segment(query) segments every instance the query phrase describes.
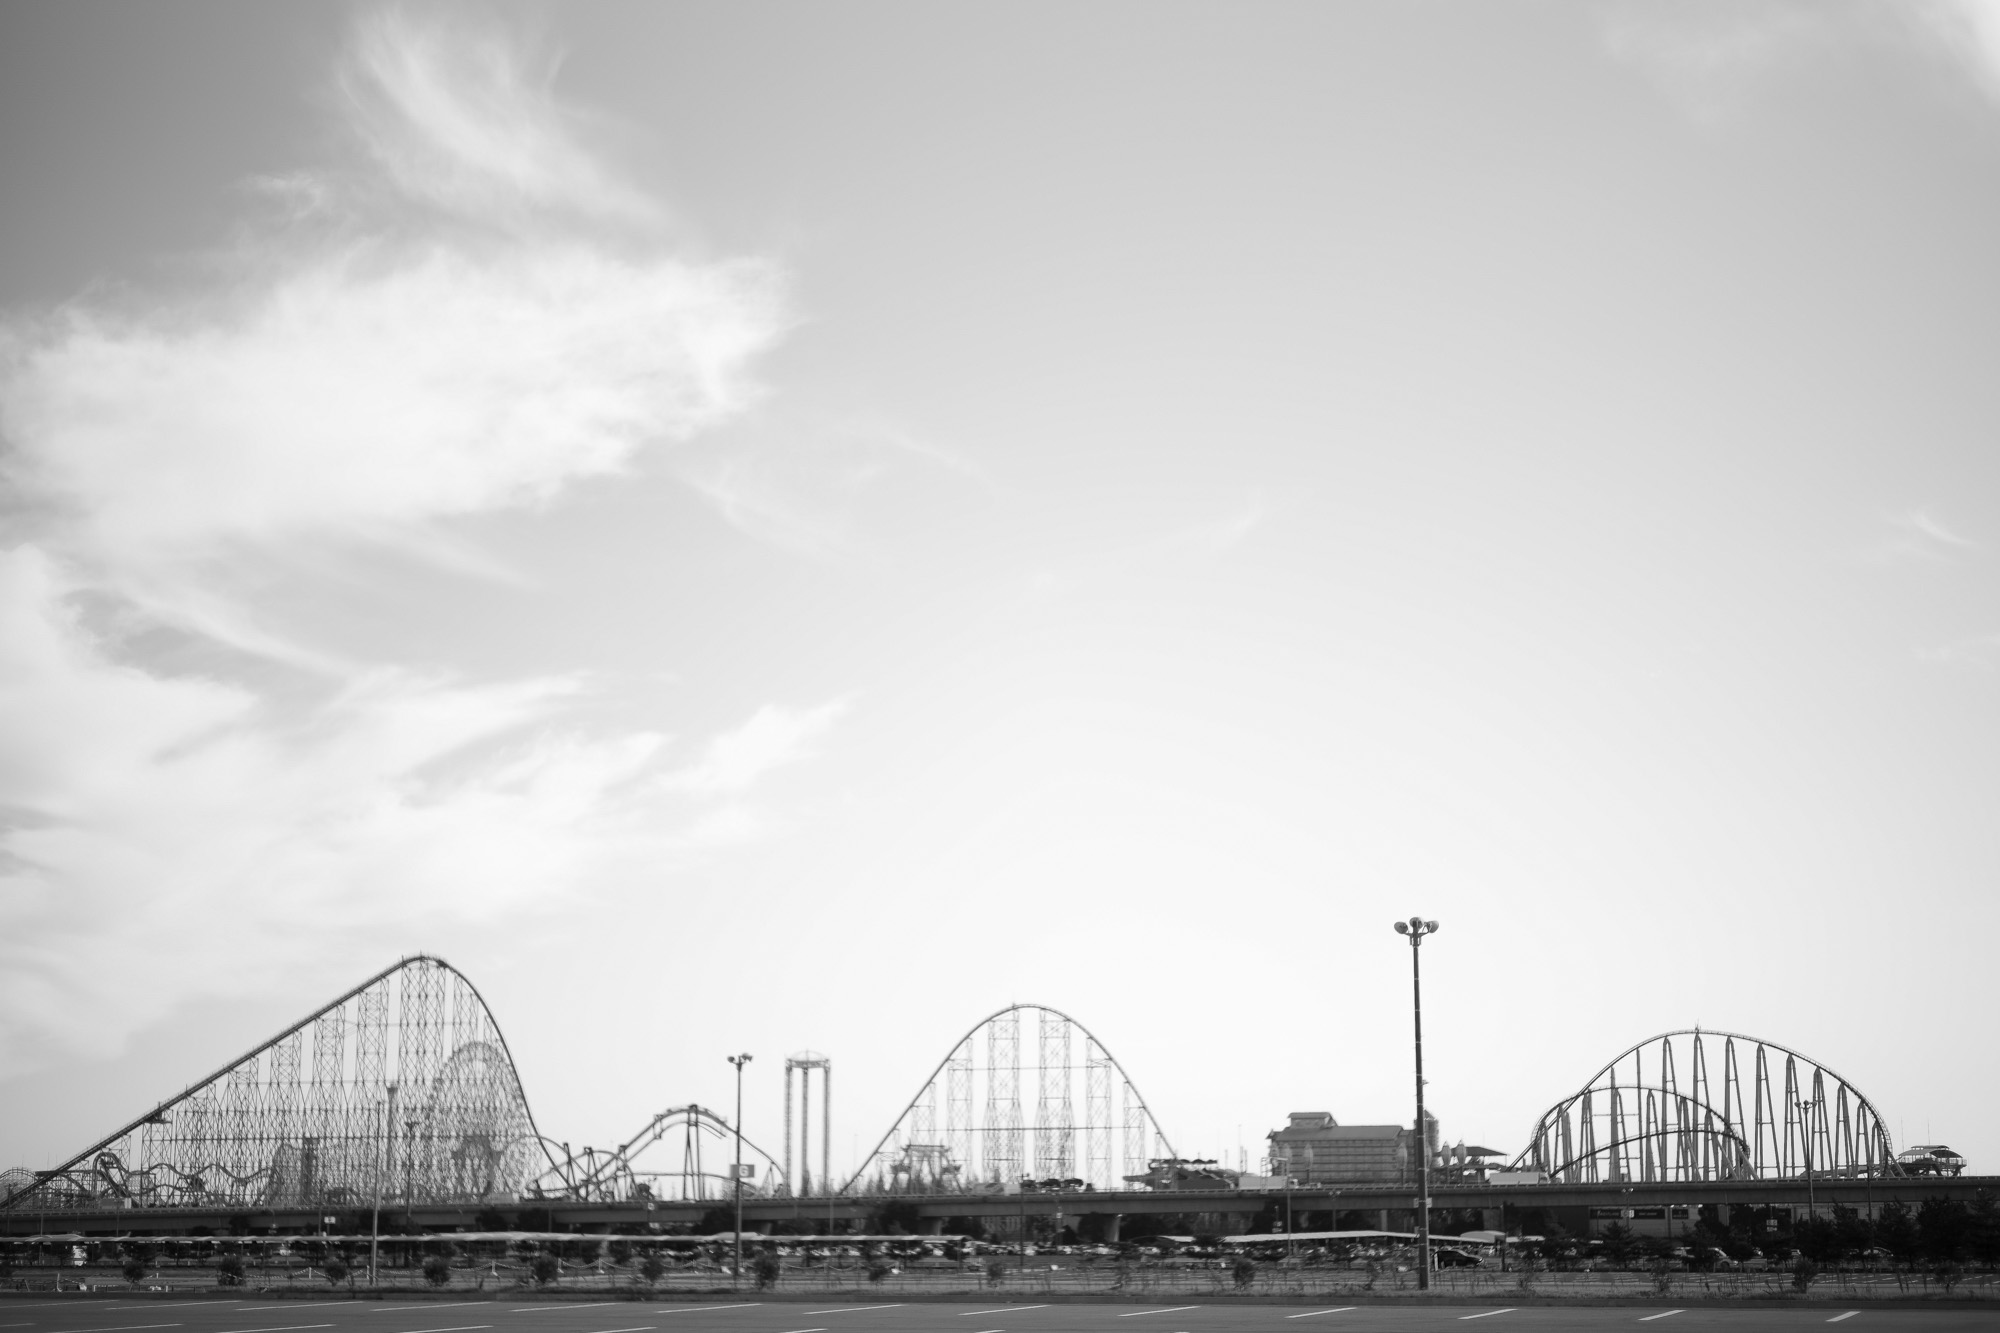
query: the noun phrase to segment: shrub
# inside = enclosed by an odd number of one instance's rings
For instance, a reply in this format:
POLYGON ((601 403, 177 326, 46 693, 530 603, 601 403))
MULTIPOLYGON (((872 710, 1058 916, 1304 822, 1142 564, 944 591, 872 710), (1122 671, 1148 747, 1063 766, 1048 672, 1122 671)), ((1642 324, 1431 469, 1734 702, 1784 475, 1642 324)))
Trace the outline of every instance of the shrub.
POLYGON ((143 1281, 147 1273, 147 1266, 142 1260, 135 1256, 127 1259, 122 1268, 122 1275, 128 1283, 136 1286, 143 1281))
POLYGON ((777 1283, 781 1272, 781 1264, 777 1255, 767 1252, 758 1254, 753 1263, 752 1268, 756 1286, 760 1289, 769 1289, 777 1283))
POLYGON ((639 1264, 639 1274, 648 1285, 655 1284, 666 1272, 666 1263, 657 1250, 649 1250, 642 1258, 639 1264))
POLYGON ((1795 1290, 1801 1294, 1807 1293, 1818 1275, 1818 1265, 1808 1257, 1802 1254, 1795 1261, 1792 1267, 1792 1284, 1795 1290))
POLYGON ((218 1286, 237 1286, 243 1283, 245 1275, 245 1263, 239 1255, 224 1255, 217 1263, 217 1276, 218 1286))
POLYGON ((530 1270, 532 1278, 537 1285, 548 1286, 556 1283, 560 1275, 560 1264, 556 1256, 549 1254, 538 1254, 533 1258, 530 1270))
POLYGON ((885 1280, 894 1270, 889 1262, 878 1258, 870 1261, 867 1268, 867 1275, 870 1282, 878 1284, 885 1280))
POLYGON ((1231 1271, 1235 1286, 1240 1290, 1248 1290, 1257 1276, 1258 1267, 1256 1263, 1247 1257, 1238 1257, 1233 1263, 1231 1271))
POLYGON ((451 1277, 451 1271, 449 1261, 441 1255, 434 1255, 423 1260, 422 1271, 425 1278, 433 1287, 443 1287, 449 1284, 451 1277))
POLYGON ((988 1262, 985 1268, 986 1281, 989 1286, 997 1286, 1005 1280, 1007 1272, 1005 1263, 997 1258, 988 1262))

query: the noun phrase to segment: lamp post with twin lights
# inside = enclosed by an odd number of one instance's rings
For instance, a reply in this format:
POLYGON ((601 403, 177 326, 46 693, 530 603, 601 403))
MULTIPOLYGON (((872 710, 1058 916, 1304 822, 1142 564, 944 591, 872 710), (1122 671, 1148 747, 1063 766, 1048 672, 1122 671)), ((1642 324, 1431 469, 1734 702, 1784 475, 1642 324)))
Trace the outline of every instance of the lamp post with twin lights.
POLYGON ((736 1069, 736 1091, 734 1189, 735 1202, 733 1287, 740 1289, 742 1260, 743 1188, 742 1076, 744 1066, 753 1059, 750 1053, 725 1057, 736 1069))
POLYGON ((1429 1290, 1431 1260, 1429 1219, 1430 1203, 1429 1180, 1429 1143, 1425 1120, 1421 1014, 1420 947, 1423 937, 1438 932, 1439 922, 1414 916, 1408 920, 1395 922, 1394 930, 1408 938, 1412 949, 1415 1070, 1416 1132, 1418 1141, 1416 1151, 1418 1186, 1418 1290, 1429 1290))

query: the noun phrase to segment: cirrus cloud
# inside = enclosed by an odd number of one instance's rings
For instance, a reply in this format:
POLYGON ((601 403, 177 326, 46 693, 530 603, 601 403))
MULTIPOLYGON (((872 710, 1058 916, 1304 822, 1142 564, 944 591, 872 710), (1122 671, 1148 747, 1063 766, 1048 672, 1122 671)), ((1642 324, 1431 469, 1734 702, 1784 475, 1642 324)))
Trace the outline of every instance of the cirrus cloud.
POLYGON ((449 550, 455 517, 557 503, 567 487, 630 470, 644 450, 675 446, 743 413, 759 399, 754 363, 791 325, 780 271, 766 259, 697 257, 671 242, 657 201, 610 169, 582 138, 593 119, 557 97, 547 55, 494 27, 445 27, 388 11, 361 19, 336 77, 357 163, 272 178, 285 216, 246 227, 201 266, 208 282, 170 295, 91 294, 53 312, 12 313, 0 325, 0 473, 21 526, 0 567, 0 898, 11 927, 0 941, 0 1072, 30 1068, 57 1050, 106 1050, 152 1014, 118 1000, 140 987, 164 1005, 200 994, 245 994, 310 957, 378 962, 384 934, 537 911, 568 896, 610 893, 639 874, 766 827, 750 788, 804 753, 839 710, 769 706, 686 747, 653 726, 584 729, 573 705, 598 687, 588 664, 532 678, 482 679, 465 665, 390 661, 264 623, 258 599, 269 574, 325 549, 449 550), (201 643, 203 670, 147 652, 149 633, 201 643), (126 980, 115 995, 96 983, 109 968, 126 980), (123 634, 92 619, 107 606, 123 634), (226 953, 228 969, 188 963, 226 953))

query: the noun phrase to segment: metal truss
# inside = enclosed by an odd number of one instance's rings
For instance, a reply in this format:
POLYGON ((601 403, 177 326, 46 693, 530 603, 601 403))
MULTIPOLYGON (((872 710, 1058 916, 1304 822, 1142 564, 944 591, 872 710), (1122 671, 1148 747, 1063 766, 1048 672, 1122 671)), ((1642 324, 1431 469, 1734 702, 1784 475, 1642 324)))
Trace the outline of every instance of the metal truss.
MULTIPOLYGON (((529 1186, 526 1197, 581 1202, 701 1201, 730 1198, 735 1184, 727 1170, 734 1162, 734 1127, 721 1116, 695 1103, 658 1112, 637 1134, 615 1149, 581 1148, 545 1141, 550 1167, 529 1186), (704 1154, 706 1140, 723 1140, 718 1154, 704 1154), (672 1147, 679 1147, 678 1164, 668 1155, 672 1147), (669 1150, 648 1151, 671 1140, 669 1150)), ((771 1156, 745 1136, 745 1160, 754 1167, 761 1159, 763 1184, 753 1191, 763 1194, 786 1193, 788 1176, 771 1156)))
POLYGON ((0 1209, 358 1207, 372 1202, 469 1203, 515 1199, 542 1157, 534 1122, 501 1031, 472 983, 439 958, 420 956, 403 959, 151 1111, 0 1201, 0 1209))
POLYGON ((830 1125, 831 1085, 831 1059, 816 1052, 804 1051, 785 1060, 785 1126, 784 1175, 787 1191, 801 1196, 810 1194, 813 1180, 811 1169, 811 1074, 815 1069, 821 1073, 821 1181, 830 1181, 831 1130, 830 1125), (800 1149, 799 1169, 796 1175, 792 1171, 794 1138, 793 1099, 793 1077, 795 1070, 798 1074, 800 1105, 801 1133, 797 1141, 800 1149))
POLYGON ((1879 1111, 1858 1089, 1824 1066, 1786 1047, 1742 1034, 1691 1029, 1660 1034, 1634 1046, 1603 1067, 1577 1092, 1543 1113, 1514 1168, 1546 1171, 1551 1179, 1567 1183, 1705 1181, 1814 1177, 1882 1177, 1903 1175, 1879 1111), (1720 1066, 1711 1071, 1709 1057, 1720 1038, 1720 1066))
POLYGON ((1058 1010, 1038 1005, 1014 1005, 983 1018, 958 1041, 841 1192, 941 1193, 989 1191, 1017 1183, 1031 1172, 1038 1179, 1074 1180, 1101 1189, 1119 1188, 1147 1171, 1150 1161, 1174 1156, 1171 1145, 1123 1067, 1084 1025, 1058 1010), (1032 1123, 1023 1117, 1023 1096, 1031 1089, 1036 1099, 1032 1123))

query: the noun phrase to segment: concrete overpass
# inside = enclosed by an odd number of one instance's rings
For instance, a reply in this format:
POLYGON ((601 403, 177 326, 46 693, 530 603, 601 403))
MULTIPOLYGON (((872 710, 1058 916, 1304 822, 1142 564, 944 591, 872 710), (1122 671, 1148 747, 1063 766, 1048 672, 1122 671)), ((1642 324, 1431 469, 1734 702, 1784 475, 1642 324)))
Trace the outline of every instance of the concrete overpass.
MULTIPOLYGON (((949 1217, 979 1217, 991 1230, 1008 1231, 1022 1218, 1101 1219, 1107 1239, 1115 1238, 1124 1219, 1173 1214, 1218 1214, 1219 1230, 1238 1233, 1273 1205, 1300 1213, 1329 1211, 1368 1213, 1385 1222, 1413 1213, 1417 1202, 1408 1186, 1356 1186, 1336 1189, 1221 1191, 1091 1191, 1015 1194, 925 1194, 743 1199, 746 1229, 861 1230, 889 1202, 912 1204, 926 1231, 938 1231, 949 1217)), ((1982 1192, 2000 1195, 2000 1176, 1849 1179, 1799 1179, 1703 1182, 1448 1186, 1433 1189, 1433 1211, 1478 1210, 1487 1226, 1504 1228, 1526 1209, 1765 1207, 1804 1208, 1810 1199, 1821 1210, 1837 1204, 1868 1213, 1892 1201, 1912 1206, 1939 1197, 1970 1201, 1982 1192)), ((324 1216, 354 1217, 353 1206, 319 1209, 121 1209, 0 1212, 0 1237, 69 1232, 91 1235, 185 1236, 199 1229, 226 1236, 237 1218, 257 1231, 318 1232, 324 1216)), ((525 1209, 546 1210, 553 1228, 591 1234, 636 1234, 693 1227, 729 1201, 585 1203, 546 1199, 493 1204, 512 1217, 525 1209)), ((413 1226, 425 1232, 475 1228, 480 1205, 404 1205, 386 1201, 381 1211, 385 1228, 413 1226)))

